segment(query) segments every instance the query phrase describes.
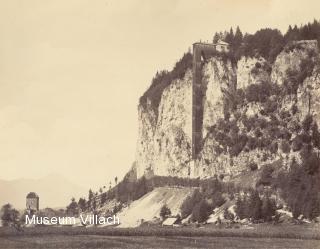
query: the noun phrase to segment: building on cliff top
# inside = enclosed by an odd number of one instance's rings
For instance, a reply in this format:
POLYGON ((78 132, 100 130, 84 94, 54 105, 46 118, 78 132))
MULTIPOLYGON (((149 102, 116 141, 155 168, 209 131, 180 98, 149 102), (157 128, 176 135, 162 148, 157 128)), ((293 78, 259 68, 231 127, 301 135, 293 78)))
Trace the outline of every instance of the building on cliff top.
POLYGON ((219 39, 216 44, 213 45, 215 45, 215 49, 220 52, 228 52, 229 50, 229 44, 226 42, 220 39, 219 39))

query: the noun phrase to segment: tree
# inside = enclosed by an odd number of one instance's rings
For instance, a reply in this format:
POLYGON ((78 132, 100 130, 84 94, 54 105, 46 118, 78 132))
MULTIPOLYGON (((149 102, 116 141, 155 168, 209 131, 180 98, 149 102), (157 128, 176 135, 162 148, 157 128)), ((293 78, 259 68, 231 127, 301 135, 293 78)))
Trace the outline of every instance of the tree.
POLYGON ((106 202, 107 198, 107 193, 106 192, 102 194, 101 197, 101 206, 106 202))
POLYGON ((227 220, 233 221, 235 217, 234 218, 234 214, 227 209, 225 209, 224 212, 224 218, 227 220))
POLYGON ((92 206, 91 206, 93 211, 95 211, 97 207, 96 198, 94 198, 92 202, 92 206))
POLYGON ((171 211, 166 204, 164 205, 163 205, 160 211, 160 216, 163 220, 167 217, 171 215, 171 211))
POLYGON ((304 159, 303 166, 305 170, 309 175, 313 175, 319 172, 320 163, 320 159, 316 153, 311 153, 309 154, 311 155, 304 159))
POLYGON ((196 204, 200 202, 204 198, 203 196, 197 188, 190 197, 189 195, 184 201, 181 206, 181 210, 182 218, 185 218, 191 214, 196 204))
POLYGON ((78 205, 78 206, 82 212, 86 210, 86 202, 85 198, 79 198, 78 205))
POLYGON ((308 132, 310 130, 313 119, 314 118, 310 115, 307 115, 304 119, 302 123, 302 128, 303 126, 304 131, 308 132))
POLYGON ((262 202, 259 196, 259 194, 257 190, 255 190, 251 192, 250 197, 250 201, 249 205, 251 212, 248 216, 254 220, 258 220, 261 219, 261 214, 262 202))
POLYGON ((261 215, 265 222, 266 221, 270 221, 272 220, 272 216, 276 215, 275 214, 276 209, 276 205, 275 201, 268 196, 266 196, 263 200, 262 202, 261 215))
POLYGON ((312 132, 312 137, 313 145, 319 149, 320 149, 320 132, 319 134, 318 126, 316 122, 315 121, 311 128, 312 132))
POLYGON ((214 34, 213 41, 214 44, 217 43, 220 38, 219 32, 218 34, 217 32, 214 34))
POLYGON ((205 199, 202 200, 194 206, 192 213, 191 219, 192 221, 196 221, 200 223, 205 222, 208 218, 212 211, 212 209, 211 207, 205 199))
POLYGON ((71 202, 67 207, 66 210, 68 215, 75 216, 79 214, 79 209, 78 204, 75 200, 75 198, 73 198, 72 197, 71 202))
POLYGON ((281 143, 281 148, 282 152, 287 154, 288 153, 289 153, 291 148, 290 147, 289 143, 287 141, 283 140, 281 143))
POLYGON ((236 31, 234 36, 234 40, 233 45, 235 49, 238 49, 240 47, 243 40, 243 35, 239 27, 240 26, 237 26, 236 31))
POLYGON ((233 45, 234 37, 234 35, 232 27, 230 28, 230 32, 227 33, 225 37, 225 41, 231 45, 233 45))
POLYGON ((90 189, 89 188, 88 201, 90 204, 92 200, 94 195, 92 190, 90 189))
POLYGON ((13 208, 11 204, 7 203, 9 204, 5 204, 1 209, 1 213, 0 211, 1 215, 2 213, 1 217, 2 225, 5 226, 12 226, 16 227, 19 222, 19 212, 15 209, 13 208))
POLYGON ((240 197, 238 197, 236 201, 236 206, 235 211, 238 217, 241 219, 247 218, 247 214, 245 208, 246 201, 245 197, 246 198, 245 196, 244 199, 243 199, 240 197))
POLYGON ((118 179, 117 175, 115 178, 115 185, 117 185, 118 179))

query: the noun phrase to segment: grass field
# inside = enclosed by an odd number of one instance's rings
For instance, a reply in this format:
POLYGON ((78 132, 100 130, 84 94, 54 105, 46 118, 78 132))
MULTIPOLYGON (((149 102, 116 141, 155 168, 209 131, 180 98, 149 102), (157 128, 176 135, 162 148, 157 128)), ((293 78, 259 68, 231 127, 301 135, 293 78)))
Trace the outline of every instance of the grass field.
POLYGON ((57 248, 61 249, 68 248, 75 248, 79 249, 86 248, 126 248, 135 249, 154 248, 152 249, 161 248, 213 248, 218 249, 247 248, 267 249, 274 248, 284 249, 286 248, 295 249, 293 248, 315 249, 320 248, 320 240, 314 240, 285 239, 251 238, 225 237, 180 237, 176 236, 166 237, 142 236, 130 236, 126 237, 120 236, 82 235, 73 236, 55 235, 47 235, 31 237, 24 236, 4 238, 0 238, 0 248, 6 249, 17 248, 31 249, 44 248, 57 248))
POLYGON ((28 228, 22 233, 15 232, 12 228, 0 228, 0 248, 6 249, 17 248, 62 248, 127 248, 138 249, 150 248, 154 249, 159 248, 213 248, 217 249, 246 248, 269 249, 273 248, 292 249, 297 248, 316 249, 320 249, 320 234, 319 227, 297 226, 256 226, 252 229, 223 229, 209 226, 204 228, 173 228, 151 227, 142 227, 134 229, 100 228, 45 227, 28 228))

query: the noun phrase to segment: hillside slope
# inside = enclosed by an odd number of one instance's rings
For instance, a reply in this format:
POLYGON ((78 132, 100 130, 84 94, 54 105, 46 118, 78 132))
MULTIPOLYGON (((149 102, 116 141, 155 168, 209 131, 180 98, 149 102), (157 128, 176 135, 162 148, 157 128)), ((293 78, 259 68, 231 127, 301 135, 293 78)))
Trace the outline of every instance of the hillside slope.
POLYGON ((140 225, 142 219, 145 221, 150 221, 155 217, 159 217, 161 207, 165 204, 168 206, 172 213, 172 215, 176 215, 180 212, 180 208, 183 202, 187 197, 193 193, 194 188, 187 188, 165 187, 159 187, 150 192, 139 199, 131 203, 129 207, 124 208, 118 215, 121 223, 119 227, 135 227, 140 225))

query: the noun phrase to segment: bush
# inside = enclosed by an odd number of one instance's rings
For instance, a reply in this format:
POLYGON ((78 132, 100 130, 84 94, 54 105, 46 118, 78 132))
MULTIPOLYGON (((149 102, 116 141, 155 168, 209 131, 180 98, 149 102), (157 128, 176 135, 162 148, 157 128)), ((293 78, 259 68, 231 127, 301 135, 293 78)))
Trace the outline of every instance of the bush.
POLYGON ((248 86, 245 90, 245 96, 248 102, 258 102, 262 103, 266 102, 271 93, 271 84, 267 83, 268 82, 265 82, 257 84, 252 84, 248 86))
POLYGON ((301 150, 303 143, 301 138, 302 137, 298 135, 298 136, 295 137, 292 142, 292 149, 294 152, 299 151, 301 150))
POLYGON ((2 226, 6 226, 15 225, 18 223, 19 223, 19 212, 10 205, 12 204, 5 204, 1 209, 0 211, 1 215, 2 226))
POLYGON ((253 162, 250 162, 248 166, 252 172, 253 171, 254 171, 258 169, 258 167, 257 163, 253 162))
POLYGON ((278 149, 278 143, 275 141, 273 141, 273 142, 269 144, 268 148, 270 152, 274 154, 277 153, 278 149))
POLYGON ((311 115, 307 115, 304 119, 302 123, 302 127, 304 130, 304 131, 308 132, 310 130, 313 119, 311 115))
POLYGON ((167 217, 171 215, 171 210, 167 207, 166 203, 165 205, 163 205, 160 211, 160 216, 163 220, 167 217))
POLYGON ((319 172, 320 162, 320 160, 319 156, 315 153, 311 153, 309 157, 305 158, 304 163, 303 161, 303 166, 305 170, 309 175, 313 175, 319 172))
POLYGON ((223 213, 225 219, 228 220, 233 221, 234 219, 235 218, 233 213, 232 213, 227 209, 225 209, 224 211, 224 215, 223 213))
POLYGON ((272 174, 274 171, 274 169, 272 165, 267 165, 263 167, 259 181, 258 180, 257 185, 263 185, 267 186, 271 185, 273 181, 272 174))
POLYGON ((311 128, 312 132, 312 140, 313 144, 316 148, 320 149, 320 134, 318 128, 318 126, 316 122, 315 121, 311 128))
POLYGON ((286 154, 290 152, 290 148, 291 150, 289 143, 287 141, 283 140, 281 143, 281 151, 282 149, 283 153, 287 153, 286 154))

